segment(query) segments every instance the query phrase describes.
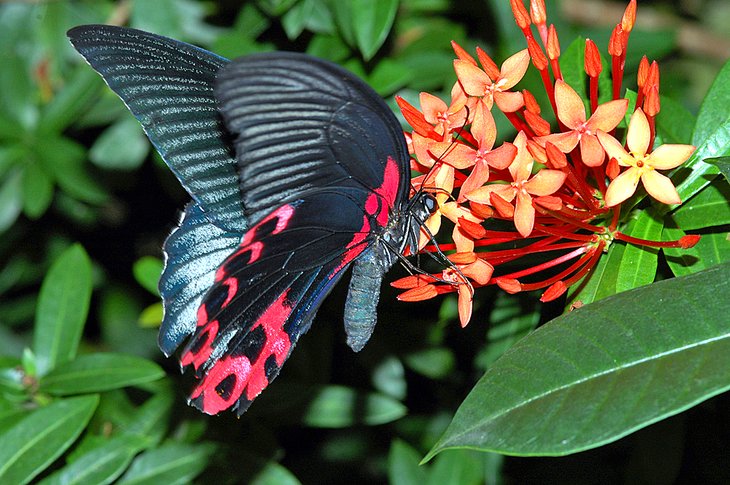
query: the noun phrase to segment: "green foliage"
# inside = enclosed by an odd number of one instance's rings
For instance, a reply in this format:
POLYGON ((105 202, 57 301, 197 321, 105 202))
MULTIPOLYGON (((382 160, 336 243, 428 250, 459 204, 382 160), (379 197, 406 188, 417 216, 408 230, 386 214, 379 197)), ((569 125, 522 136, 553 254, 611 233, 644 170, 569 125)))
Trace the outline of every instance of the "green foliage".
MULTIPOLYGON (((199 44, 229 58, 270 49, 305 51, 337 62, 363 77, 390 102, 397 93, 417 106, 419 90, 446 96, 454 84, 452 39, 471 51, 479 44, 499 63, 525 45, 506 1, 460 2, 449 0, 257 0, 243 3, 199 0, 135 1, 59 1, 47 2, 3 2, 0 9, 0 367, 0 483, 299 483, 351 481, 432 484, 521 482, 539 472, 544 482, 565 481, 565 476, 549 471, 609 464, 629 477, 649 446, 661 458, 649 463, 649 479, 675 471, 668 481, 686 481, 699 467, 662 449, 665 442, 677 443, 692 457, 699 445, 683 430, 696 424, 705 459, 702 470, 709 480, 726 481, 727 395, 664 422, 664 431, 648 425, 696 405, 728 388, 727 335, 730 205, 729 165, 730 149, 730 63, 702 62, 715 78, 708 91, 692 73, 663 68, 661 108, 656 129, 661 143, 691 143, 698 147, 688 163, 671 174, 684 203, 676 207, 651 206, 638 195, 622 232, 637 238, 672 241, 686 234, 702 234, 695 248, 650 250, 614 240, 591 274, 579 287, 571 288, 565 307, 583 307, 556 318, 563 308, 542 305, 531 297, 478 288, 471 326, 458 329, 455 298, 415 305, 397 304, 387 287, 381 299, 379 326, 367 348, 356 356, 343 349, 341 292, 335 290, 281 375, 242 418, 202 416, 184 404, 192 379, 177 377, 176 366, 156 349, 156 327, 163 316, 156 285, 162 266, 160 246, 187 197, 150 147, 138 123, 67 43, 65 30, 77 24, 116 22, 199 44), (597 447, 591 454, 519 461, 503 455, 562 455, 597 447)), ((558 1, 547 3, 563 44, 561 67, 567 81, 578 90, 586 85, 581 56, 585 37, 605 48, 609 29, 574 25, 558 16, 558 1)), ((630 71, 644 52, 651 59, 678 52, 676 34, 637 28, 632 33, 626 65, 630 71)), ((519 87, 540 97, 542 82, 532 68, 519 87)), ((600 80, 602 101, 610 89, 606 58, 600 80)), ((509 139, 508 120, 498 119, 500 137, 509 139)))

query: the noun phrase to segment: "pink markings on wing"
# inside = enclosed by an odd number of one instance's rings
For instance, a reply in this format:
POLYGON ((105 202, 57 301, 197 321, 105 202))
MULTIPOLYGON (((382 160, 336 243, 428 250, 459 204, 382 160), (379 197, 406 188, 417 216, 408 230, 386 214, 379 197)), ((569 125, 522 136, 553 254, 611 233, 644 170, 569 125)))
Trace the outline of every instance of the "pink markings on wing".
POLYGON ((388 202, 388 206, 392 208, 395 204, 398 192, 401 175, 399 166, 392 157, 388 157, 386 164, 383 183, 380 187, 375 190, 376 193, 384 198, 388 202))
POLYGON ((223 302, 221 306, 223 308, 227 306, 234 298, 238 291, 238 279, 234 277, 229 277, 224 283, 228 289, 226 298, 223 302))
POLYGON ((251 327, 251 331, 259 326, 264 329, 265 341, 256 359, 253 363, 244 355, 235 356, 227 355, 216 362, 190 396, 192 400, 202 396, 202 409, 205 413, 214 414, 230 407, 245 393, 245 398, 250 401, 259 395, 268 385, 269 381, 266 375, 266 361, 273 355, 278 367, 281 367, 291 351, 292 346, 290 336, 284 329, 284 325, 291 314, 293 308, 287 297, 290 289, 286 289, 266 310, 251 327), (218 389, 224 380, 229 379, 232 374, 236 378, 227 383, 227 389, 218 389))
POLYGON ((292 205, 287 204, 274 211, 248 230, 244 235, 237 250, 226 259, 216 271, 215 278, 216 282, 223 280, 228 276, 228 263, 247 252, 251 252, 248 258, 248 265, 259 259, 265 247, 264 242, 255 239, 279 233, 287 227, 295 209, 292 205), (258 234, 260 227, 268 223, 276 218, 275 226, 272 231, 265 234, 258 234))
POLYGON ((213 415, 232 406, 238 399, 242 393, 247 380, 251 372, 251 365, 248 358, 244 356, 225 356, 216 362, 205 377, 203 381, 196 388, 191 395, 191 401, 203 394, 202 412, 213 415), (227 389, 226 396, 219 394, 216 389, 229 375, 236 375, 235 381, 231 383, 232 389, 227 389))
POLYGON ((195 337, 196 341, 192 346, 189 346, 187 351, 180 358, 181 365, 185 367, 192 364, 197 371, 209 358, 213 349, 212 344, 218 333, 219 329, 219 322, 216 320, 206 323, 203 329, 199 329, 195 337), (198 339, 204 339, 202 342, 198 339))

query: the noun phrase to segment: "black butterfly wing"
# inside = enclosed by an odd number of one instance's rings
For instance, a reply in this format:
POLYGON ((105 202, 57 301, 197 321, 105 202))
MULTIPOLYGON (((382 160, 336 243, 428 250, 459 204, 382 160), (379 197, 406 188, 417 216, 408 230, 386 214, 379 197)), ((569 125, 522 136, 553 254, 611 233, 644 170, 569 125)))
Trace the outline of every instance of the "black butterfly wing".
POLYGON ((104 25, 84 25, 72 29, 67 33, 73 45, 124 102, 141 123, 147 135, 170 168, 210 220, 224 230, 242 232, 246 226, 238 180, 238 172, 230 140, 222 121, 214 93, 214 84, 217 72, 230 61, 189 44, 138 30, 104 25))
POLYGON ((203 302, 198 313, 196 330, 182 353, 181 362, 184 366, 192 365, 201 381, 191 395, 191 404, 210 415, 232 407, 241 415, 254 399, 277 375, 301 335, 307 331, 323 299, 338 280, 350 262, 368 248, 371 217, 358 202, 362 195, 358 189, 336 190, 321 189, 284 205, 265 217, 248 231, 236 251, 225 260, 216 273, 215 282, 203 302))
POLYGON ((393 114, 381 98, 363 81, 337 65, 308 55, 282 52, 274 52, 254 55, 234 60, 219 72, 215 90, 228 129, 235 137, 236 156, 240 167, 240 180, 246 214, 252 222, 259 220, 287 200, 291 200, 312 189, 323 187, 358 187, 363 189, 361 203, 365 203, 368 193, 387 185, 390 208, 407 200, 409 171, 408 153, 401 127, 393 114), (395 162, 398 174, 386 173, 388 160, 395 162))

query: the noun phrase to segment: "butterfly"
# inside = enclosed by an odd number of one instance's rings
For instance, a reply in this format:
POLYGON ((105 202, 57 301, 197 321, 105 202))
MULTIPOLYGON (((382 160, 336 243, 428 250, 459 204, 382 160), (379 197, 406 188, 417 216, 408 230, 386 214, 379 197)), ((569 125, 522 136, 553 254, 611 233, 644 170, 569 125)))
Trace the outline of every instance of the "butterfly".
POLYGON ((333 63, 304 54, 275 52, 251 55, 231 61, 198 47, 143 31, 106 25, 83 25, 68 31, 71 43, 138 119, 150 140, 192 199, 177 226, 164 243, 165 265, 159 284, 165 312, 158 339, 160 348, 168 357, 181 347, 181 367, 192 366, 198 381, 188 403, 211 415, 230 408, 241 415, 278 374, 300 336, 308 330, 321 303, 349 266, 353 269, 343 317, 348 345, 357 352, 363 348, 374 330, 382 277, 404 252, 416 253, 422 225, 435 208, 435 199, 423 190, 410 197, 410 164, 407 146, 400 124, 383 100, 361 79, 333 63))

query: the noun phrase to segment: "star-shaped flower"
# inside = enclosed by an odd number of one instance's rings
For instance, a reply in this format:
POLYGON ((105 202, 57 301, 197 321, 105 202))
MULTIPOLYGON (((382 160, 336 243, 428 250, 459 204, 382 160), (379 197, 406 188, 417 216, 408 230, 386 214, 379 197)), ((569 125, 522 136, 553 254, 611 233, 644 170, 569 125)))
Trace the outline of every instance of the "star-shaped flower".
POLYGON ((570 131, 548 135, 537 138, 542 145, 549 141, 559 148, 563 153, 570 153, 579 143, 582 161, 588 166, 600 166, 604 159, 604 152, 596 136, 598 130, 608 132, 614 129, 624 117, 628 104, 628 99, 615 100, 599 105, 591 117, 586 119, 585 107, 581 98, 568 84, 561 80, 557 80, 555 84, 555 99, 558 118, 570 131))
POLYGON ((527 147, 527 139, 525 133, 521 131, 514 140, 514 144, 517 148, 517 155, 514 161, 508 168, 514 182, 507 184, 493 184, 481 187, 467 194, 466 198, 472 201, 490 205, 494 205, 493 197, 498 197, 502 199, 502 203, 517 199, 513 214, 515 226, 520 234, 524 237, 528 237, 534 228, 535 210, 532 204, 532 196, 548 196, 559 190, 566 179, 566 175, 563 171, 543 168, 532 176, 534 161, 527 147))
POLYGON ((515 112, 524 104, 522 93, 508 91, 522 79, 529 65, 530 57, 527 48, 506 59, 497 74, 495 73, 491 76, 486 72, 467 60, 460 59, 454 60, 454 67, 459 81, 468 95, 480 97, 489 110, 496 103, 499 109, 504 112, 515 112))
POLYGON ((681 200, 671 180, 657 171, 672 169, 680 165, 689 158, 695 149, 695 146, 678 144, 663 144, 651 153, 647 153, 651 138, 651 132, 648 120, 643 111, 639 108, 633 113, 628 128, 627 137, 628 153, 624 148, 615 138, 602 131, 598 131, 598 139, 610 157, 616 160, 620 166, 629 168, 616 177, 608 186, 605 197, 605 204, 610 207, 621 203, 633 195, 640 179, 648 194, 657 200, 666 204, 679 204, 681 200))

